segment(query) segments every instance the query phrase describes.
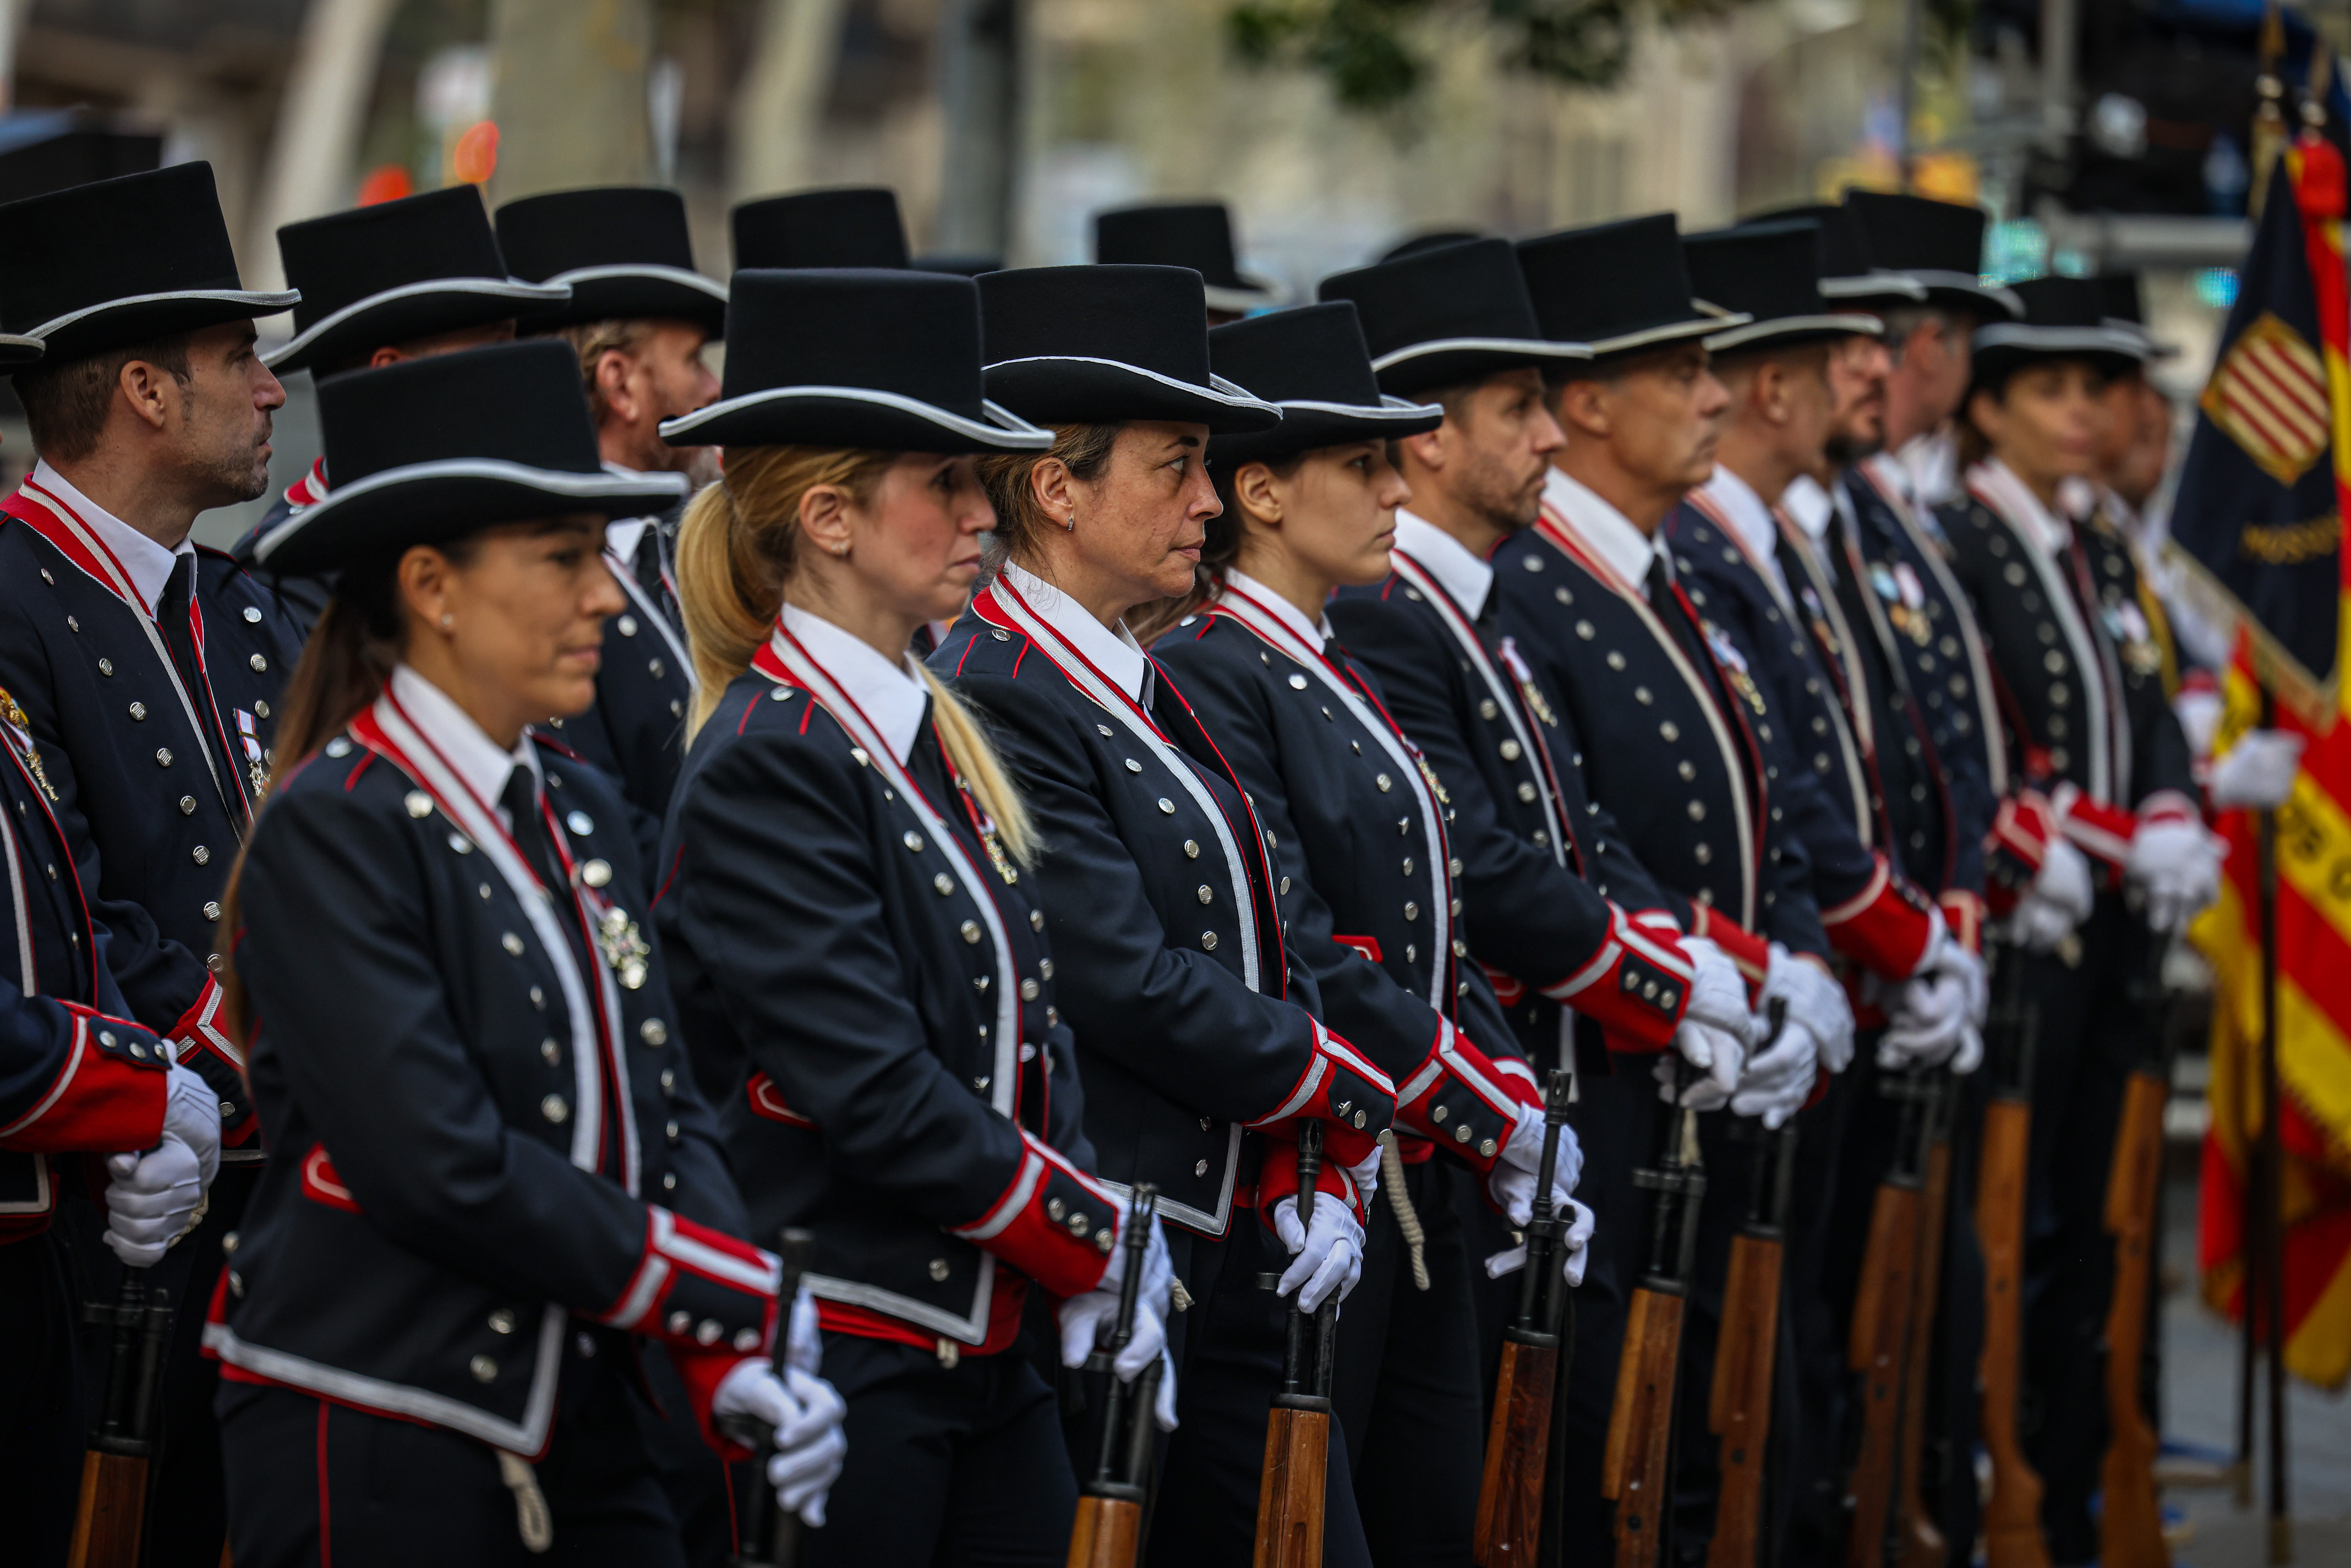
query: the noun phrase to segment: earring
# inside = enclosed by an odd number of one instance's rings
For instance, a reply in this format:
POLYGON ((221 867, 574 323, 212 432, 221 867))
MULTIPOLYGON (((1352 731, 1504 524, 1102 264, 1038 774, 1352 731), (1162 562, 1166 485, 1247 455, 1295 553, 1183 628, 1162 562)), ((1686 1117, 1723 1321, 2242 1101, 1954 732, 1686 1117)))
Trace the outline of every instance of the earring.
POLYGON ((829 547, 831 553, 837 557, 846 557, 850 549, 849 544, 845 540, 829 547))
POLYGON ((454 627, 454 614, 450 612, 444 612, 439 619, 440 625, 445 629, 454 627))
POLYGON ((1074 510, 1064 519, 1065 531, 1073 533, 1075 524, 1074 510))

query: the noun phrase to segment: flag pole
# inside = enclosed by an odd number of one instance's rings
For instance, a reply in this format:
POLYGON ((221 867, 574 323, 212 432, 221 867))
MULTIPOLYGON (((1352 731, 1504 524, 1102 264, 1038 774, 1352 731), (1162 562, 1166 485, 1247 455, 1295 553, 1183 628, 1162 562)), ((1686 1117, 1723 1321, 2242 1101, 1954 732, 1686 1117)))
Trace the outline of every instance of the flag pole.
MULTIPOLYGON (((2255 1226, 2248 1230, 2248 1243, 2259 1239, 2248 1255, 2244 1304, 2244 1379, 2240 1400, 2241 1451, 2247 1469, 2241 1483, 2240 1499, 2250 1501, 2250 1462, 2252 1451, 2252 1353, 2257 1333, 2252 1280, 2260 1278, 2259 1304, 2268 1342, 2268 1533, 2266 1561, 2272 1564, 2291 1563, 2294 1556, 2289 1503, 2286 1436, 2282 1189, 2283 1150, 2279 1134, 2280 1100, 2277 923, 2276 811, 2266 808, 2258 816, 2258 915, 2261 937, 2262 1022, 2259 1061, 2261 1121, 2249 1186, 2257 1212, 2255 1226)), ((2274 698, 2266 680, 2261 685, 2261 725, 2274 727, 2274 698)))

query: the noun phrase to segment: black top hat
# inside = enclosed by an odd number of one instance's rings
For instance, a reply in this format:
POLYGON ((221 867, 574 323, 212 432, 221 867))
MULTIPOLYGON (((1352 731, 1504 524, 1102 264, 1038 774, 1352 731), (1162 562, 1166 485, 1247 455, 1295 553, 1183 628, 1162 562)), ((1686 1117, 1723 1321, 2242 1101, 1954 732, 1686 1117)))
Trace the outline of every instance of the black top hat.
POLYGON ((1715 335, 1746 324, 1750 318, 1696 298, 1673 214, 1656 214, 1574 229, 1518 243, 1517 257, 1543 330, 1549 335, 1587 341, 1594 357, 1618 355, 1715 335))
POLYGON ((885 187, 849 187, 804 191, 745 202, 733 209, 730 219, 736 270, 785 268, 907 268, 910 250, 895 193, 885 187))
POLYGON ((2154 339, 2147 327, 2138 273, 2105 273, 2097 276, 2095 280, 2100 288, 2106 323, 2138 338, 2147 359, 2166 360, 2177 357, 2180 351, 2178 346, 2154 339))
POLYGON ((1377 260, 1382 263, 1401 260, 1431 250, 1489 237, 1479 231, 1460 229, 1438 229, 1417 233, 1400 241, 1380 255, 1377 260))
POLYGON ((1807 220, 1736 227, 1687 237, 1681 242, 1692 286, 1698 296, 1751 318, 1747 323, 1707 337, 1706 345, 1715 352, 1776 347, 1883 331, 1883 324, 1875 315, 1837 311, 1818 286, 1821 249, 1818 225, 1807 220))
POLYGON ((1875 192, 1848 189, 1844 199, 1858 225, 1871 259, 1879 267, 1906 274, 1926 288, 1929 304, 1967 311, 1985 320, 2021 319, 2023 308, 2013 291, 1983 282, 1980 274, 1986 217, 1979 207, 1903 193, 1875 192))
POLYGON ((264 357, 272 369, 283 372, 326 368, 386 345, 514 319, 530 308, 567 301, 569 290, 563 285, 529 282, 510 275, 477 188, 461 184, 282 226, 277 235, 287 281, 303 291, 291 340, 264 357))
POLYGON ((1275 302, 1279 290, 1269 281, 1238 271, 1228 211, 1221 202, 1142 204, 1096 213, 1094 258, 1098 264, 1176 266, 1201 273, 1207 308, 1240 312, 1275 302))
POLYGON ((1384 440, 1436 429, 1446 416, 1441 406, 1414 403, 1381 392, 1353 302, 1343 299, 1277 311, 1209 329, 1210 361, 1215 370, 1275 402, 1284 415, 1280 425, 1263 432, 1216 437, 1210 444, 1209 457, 1219 464, 1273 460, 1323 447, 1366 440, 1384 440))
POLYGON ((2049 276, 2018 284, 2013 290, 2023 308, 2022 319, 2000 321, 1977 329, 1972 337, 1972 379, 1978 386, 1998 387, 2027 362, 2053 359, 2085 361, 2106 375, 2120 374, 2141 366, 2147 356, 2144 335, 2107 319, 2104 290, 2096 280, 2049 276))
POLYGON ((564 305, 524 315, 520 325, 533 332, 613 319, 672 318, 695 322, 715 339, 725 334, 726 287, 695 270, 684 204, 677 192, 658 186, 584 188, 526 197, 501 206, 496 215, 496 243, 515 276, 535 282, 569 286, 570 298, 564 305))
POLYGON ((868 268, 864 269, 761 269, 736 273, 732 287, 732 330, 719 401, 661 426, 664 439, 680 445, 803 445, 936 453, 1046 450, 1054 438, 987 401, 983 392, 979 293, 972 280, 948 275, 868 268))
POLYGON ((1754 214, 1740 221, 1741 227, 1805 220, 1816 224, 1820 239, 1820 293, 1830 299, 1857 308, 1886 309, 1923 303, 1928 295, 1925 285, 1906 275, 1875 266, 1858 223, 1851 210, 1837 204, 1810 203, 1754 214))
POLYGON ((1582 340, 1561 339, 1541 328, 1508 242, 1494 237, 1442 246, 1323 279, 1317 290, 1321 300, 1351 299, 1357 308, 1382 391, 1401 396, 1466 382, 1510 370, 1591 357, 1582 340))
POLYGON ((916 256, 909 263, 913 270, 948 274, 974 277, 986 273, 1003 269, 1003 258, 998 256, 973 254, 940 254, 916 256))
POLYGON ((53 360, 75 358, 283 310, 300 298, 297 291, 262 292, 243 289, 209 164, 199 161, 78 186, 0 205, 0 370, 32 361, 38 343, 53 360))
POLYGON ((685 492, 682 475, 617 475, 602 465, 575 354, 560 341, 541 340, 490 346, 326 377, 319 385, 319 420, 334 486, 326 498, 295 512, 259 538, 255 558, 274 572, 296 576, 329 570, 419 544, 437 544, 502 523, 580 512, 629 517, 664 508, 685 492))
POLYGON ((1206 423, 1215 436, 1266 429, 1280 422, 1280 411, 1210 371, 1204 287, 1199 273, 1179 267, 1099 265, 1004 270, 979 277, 987 392, 1022 418, 1042 424, 1159 420, 1206 423))

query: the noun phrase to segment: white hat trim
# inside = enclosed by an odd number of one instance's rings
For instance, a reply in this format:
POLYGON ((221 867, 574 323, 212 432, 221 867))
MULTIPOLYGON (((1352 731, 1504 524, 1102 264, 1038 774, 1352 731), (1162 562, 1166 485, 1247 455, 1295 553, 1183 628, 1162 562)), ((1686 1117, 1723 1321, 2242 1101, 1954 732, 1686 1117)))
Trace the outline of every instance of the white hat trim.
POLYGON ((499 480, 536 489, 554 497, 613 496, 667 501, 683 497, 691 486, 684 475, 667 474, 619 476, 601 468, 591 473, 551 470, 496 459, 458 457, 391 467, 348 485, 336 484, 325 499, 298 510, 259 539, 255 548, 256 560, 265 565, 284 538, 332 512, 335 507, 373 492, 415 481, 437 478, 477 478, 499 480))
POLYGON ((1777 337, 1805 333, 1844 333, 1876 336, 1884 333, 1884 324, 1876 316, 1854 313, 1835 313, 1764 319, 1707 338, 1704 344, 1710 351, 1719 351, 1777 337))
POLYGON ((288 308, 301 298, 298 290, 266 292, 237 290, 198 289, 163 292, 120 298, 88 306, 52 319, 31 329, 26 336, 42 342, 65 327, 99 313, 144 304, 203 300, 249 306, 256 315, 272 315, 288 308))
POLYGON ((1444 410, 1440 404, 1421 404, 1384 393, 1378 405, 1355 404, 1317 400, 1282 400, 1275 405, 1285 411, 1293 410, 1331 413, 1353 418, 1401 421, 1443 415, 1444 410))
POLYGON ((2009 287, 1986 284, 1976 275, 1954 271, 1927 268, 1907 268, 1903 272, 1928 290, 1939 288, 1964 291, 1995 301, 2019 318, 2025 314, 2022 299, 2009 287))
POLYGON ((557 274, 544 280, 544 286, 571 287, 580 283, 623 278, 638 278, 672 283, 702 291, 723 304, 728 299, 727 286, 697 272, 653 263, 621 263, 577 268, 557 274))
POLYGON ((2137 360, 2146 358, 2148 345, 2137 335, 2113 326, 2067 327, 2036 326, 2022 322, 1994 324, 1979 329, 1971 336, 1975 350, 2011 347, 2052 354, 2069 351, 2116 353, 2137 360))
POLYGON ((1873 268, 1870 272, 1860 275, 1822 278, 1817 287, 1823 298, 1837 298, 1894 295, 1922 301, 1928 297, 1928 287, 1916 277, 1882 268, 1873 268))
POLYGON ((1593 356, 1607 355, 1691 337, 1709 337, 1749 323, 1754 319, 1744 313, 1724 311, 1693 299, 1693 304, 1711 312, 1708 315, 1593 341, 1590 346, 1593 356))
POLYGON ((272 369, 310 347, 323 335, 367 311, 394 300, 437 294, 472 294, 537 303, 557 303, 569 298, 569 284, 531 284, 520 279, 465 277, 428 279, 380 291, 334 311, 277 349, 263 356, 264 364, 272 369))
POLYGON ((1169 388, 1199 396, 1234 407, 1280 413, 1278 405, 1258 398, 1225 378, 1211 373, 1207 387, 1187 382, 1126 362, 1093 356, 1040 355, 992 362, 983 367, 984 372, 1019 364, 1046 363, 1092 364, 1113 368, 1156 382, 1169 388))
POLYGON ((1413 360, 1437 354, 1457 352, 1490 352, 1522 354, 1530 358, 1591 359, 1595 346, 1572 341, 1538 339, 1498 338, 1456 338, 1425 340, 1377 357, 1372 361, 1374 371, 1381 371, 1413 360))
POLYGON ((665 439, 686 434, 720 416, 776 401, 819 398, 862 402, 909 413, 964 435, 1008 450, 1050 450, 1054 439, 1050 431, 1030 424, 990 400, 981 402, 993 424, 973 421, 924 401, 877 389, 820 384, 808 384, 769 388, 713 403, 686 415, 663 422, 657 431, 665 439))

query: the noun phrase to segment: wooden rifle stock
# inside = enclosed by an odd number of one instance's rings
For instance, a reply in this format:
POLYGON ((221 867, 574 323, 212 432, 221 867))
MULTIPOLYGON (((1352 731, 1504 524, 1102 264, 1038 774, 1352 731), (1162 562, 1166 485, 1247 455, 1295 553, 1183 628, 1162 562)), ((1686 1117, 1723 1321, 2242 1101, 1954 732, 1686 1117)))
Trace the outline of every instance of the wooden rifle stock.
MULTIPOLYGON (((2163 1118, 2168 1086, 2157 1061, 2145 1059, 2126 1082, 2105 1203, 2105 1223, 2115 1238, 2116 1269, 2105 1329, 2106 1354, 2105 1386, 2110 1437, 2101 1468, 2100 1561, 2104 1568, 2168 1568, 2170 1555, 2163 1535, 2160 1504, 2153 1472, 2159 1444, 2140 1396, 2139 1379, 2153 1265, 2155 1213, 2163 1158, 2163 1118)), ((2156 939, 2144 983, 2150 1004, 2161 1000, 2160 966, 2167 944, 2156 939)))
POLYGON ((1156 1188, 1146 1182, 1133 1188, 1125 1232, 1122 1239, 1125 1265, 1116 1318, 1108 1342, 1098 1344, 1083 1368, 1102 1389, 1102 1419, 1095 1472, 1081 1490, 1066 1568, 1134 1568, 1140 1552, 1142 1522, 1153 1458, 1153 1408, 1162 1371, 1156 1361, 1138 1375, 1131 1393, 1117 1378, 1114 1362, 1131 1341, 1151 1221, 1155 1212, 1156 1188))
POLYGON ((1847 1491, 1855 1502, 1844 1556, 1849 1568, 1879 1568, 1890 1555, 1888 1523, 1896 1510, 1907 1352, 1914 1333, 1927 1110, 1935 1090, 1927 1071, 1881 1078, 1878 1093, 1902 1107, 1895 1163, 1876 1191, 1848 1338, 1847 1368, 1860 1376, 1861 1440, 1847 1491))
POLYGON ((2049 1568, 2050 1560, 2041 1528, 2042 1482, 2023 1451, 2017 1430, 2022 1368, 2024 1229, 2031 1124, 2030 1085, 2033 1020, 2022 991, 2024 954, 2011 948, 2001 953, 1987 1048, 1995 1079, 1984 1118, 1975 1218, 1985 1261, 1987 1302, 1980 1374, 1981 1439, 1991 1461, 1993 1488, 1982 1509, 1982 1528, 1988 1568, 2049 1568))
MULTIPOLYGON (((744 1417, 722 1418, 721 1427, 731 1440, 751 1449, 751 1483, 738 1520, 737 1552, 729 1559, 730 1568, 798 1568, 803 1523, 797 1515, 783 1511, 767 1478, 766 1460, 774 1442, 774 1431, 767 1423, 744 1417)), ((784 1377, 788 1364, 792 1311, 814 1239, 808 1230, 788 1227, 778 1231, 780 1321, 772 1354, 772 1364, 778 1380, 784 1377)))
POLYGON ((1671 1436, 1683 1311, 1695 1260, 1698 1210, 1706 1185, 1699 1160, 1696 1113, 1679 1103, 1690 1077, 1686 1064, 1676 1062, 1675 1102, 1667 1113, 1662 1147, 1656 1167, 1635 1171, 1635 1184, 1655 1192, 1649 1266, 1632 1293, 1603 1464, 1602 1494, 1614 1502, 1614 1568, 1656 1568, 1670 1508, 1671 1436))
POLYGON ((144 1269, 126 1268, 115 1306, 93 1306, 85 1309, 85 1321, 113 1328, 99 1431, 92 1435, 86 1458, 68 1559, 69 1568, 134 1568, 141 1559, 149 1469, 160 1424, 161 1369, 171 1321, 171 1305, 165 1289, 146 1287, 144 1269))
POLYGON ((1942 1263, 1950 1193, 1953 1119, 1957 1106, 1956 1081, 1946 1071, 1939 1079, 1935 1104, 1930 1108, 1931 1125, 1922 1185, 1919 1237, 1909 1341, 1906 1353, 1895 1555, 1896 1568, 1943 1568, 1949 1552, 1947 1540, 1933 1521, 1925 1498, 1922 1477, 1926 1410, 1929 1386, 1934 1331, 1940 1297, 1942 1263))
POLYGON ((1506 1328, 1472 1546, 1472 1561, 1480 1568, 1512 1568, 1534 1563, 1541 1537, 1554 1396, 1565 1347, 1562 1331, 1568 1298, 1559 1252, 1566 1221, 1555 1214, 1551 1197, 1562 1127, 1566 1124, 1571 1074, 1556 1068, 1548 1074, 1545 1129, 1525 1244, 1525 1261, 1517 1315, 1506 1328))
POLYGON ((1763 1466, 1769 1436, 1786 1223, 1797 1132, 1792 1124, 1775 1130, 1757 1129, 1756 1166, 1750 1215, 1731 1243, 1709 1403, 1709 1428, 1719 1439, 1715 1531, 1708 1549, 1708 1568, 1756 1568, 1761 1537, 1763 1466))
MULTIPOLYGON (((1320 1568, 1322 1558, 1333 1345, 1338 1301, 1335 1290, 1311 1316, 1311 1366, 1308 1366, 1309 1316, 1293 1302, 1288 1313, 1283 1384, 1270 1408, 1252 1568, 1320 1568)), ((1301 1228, 1310 1229, 1320 1165, 1322 1131, 1318 1123, 1305 1122, 1300 1126, 1298 1207, 1301 1228)))

